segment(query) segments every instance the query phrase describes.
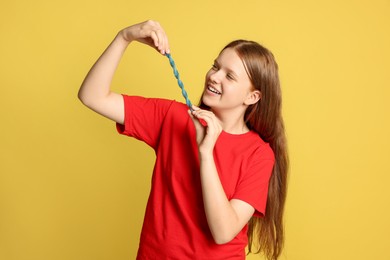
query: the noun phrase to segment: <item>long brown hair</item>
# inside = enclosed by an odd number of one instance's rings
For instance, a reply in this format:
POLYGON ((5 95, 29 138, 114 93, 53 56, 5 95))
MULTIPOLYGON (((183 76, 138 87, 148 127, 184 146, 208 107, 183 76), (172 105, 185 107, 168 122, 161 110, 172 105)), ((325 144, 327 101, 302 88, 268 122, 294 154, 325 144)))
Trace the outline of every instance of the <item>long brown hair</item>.
MULTIPOLYGON (((222 51, 228 48, 234 49, 243 62, 248 75, 254 88, 261 92, 261 99, 256 103, 248 107, 245 113, 244 119, 249 129, 256 131, 264 141, 268 142, 274 153, 275 157, 275 162, 270 180, 265 214, 264 218, 252 217, 248 225, 248 245, 249 253, 263 253, 270 260, 275 260, 280 256, 284 243, 284 235, 283 216, 287 190, 287 176, 289 160, 288 159, 287 146, 281 106, 282 104, 282 97, 278 72, 278 66, 272 53, 267 49, 256 42, 244 40, 236 40, 225 46, 222 51)), ((208 108, 201 100, 200 107, 208 108)))

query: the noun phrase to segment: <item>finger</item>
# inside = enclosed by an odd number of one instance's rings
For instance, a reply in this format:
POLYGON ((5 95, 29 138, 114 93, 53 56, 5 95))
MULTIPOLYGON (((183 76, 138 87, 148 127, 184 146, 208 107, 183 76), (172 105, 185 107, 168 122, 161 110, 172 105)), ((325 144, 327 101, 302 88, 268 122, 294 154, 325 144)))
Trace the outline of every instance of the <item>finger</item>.
POLYGON ((169 49, 168 44, 168 40, 167 36, 165 32, 162 28, 159 28, 156 33, 159 40, 159 48, 160 52, 164 55, 168 50, 169 49))
POLYGON ((192 109, 195 111, 201 110, 200 109, 200 108, 194 105, 192 105, 192 109))
POLYGON ((194 113, 195 117, 197 117, 201 124, 205 127, 211 124, 209 123, 214 120, 213 117, 214 116, 211 112, 204 110, 198 109, 200 110, 195 110, 194 113))
POLYGON ((205 127, 207 126, 207 122, 203 119, 198 116, 201 114, 199 114, 202 110, 200 108, 193 105, 192 106, 193 111, 192 112, 195 117, 197 117, 197 118, 202 126, 205 127))
POLYGON ((188 112, 191 117, 191 118, 196 125, 200 124, 201 126, 206 127, 207 125, 206 121, 200 118, 199 118, 193 114, 193 112, 194 111, 188 110, 188 112))
POLYGON ((159 40, 157 35, 155 31, 153 31, 150 33, 150 37, 153 41, 154 46, 157 50, 159 47, 159 40))
POLYGON ((159 40, 159 50, 162 55, 165 55, 166 50, 165 41, 165 37, 159 30, 158 34, 159 40))
POLYGON ((195 116, 202 117, 207 117, 205 116, 212 117, 214 114, 213 113, 207 110, 205 110, 198 108, 195 106, 193 106, 194 110, 193 112, 195 116))

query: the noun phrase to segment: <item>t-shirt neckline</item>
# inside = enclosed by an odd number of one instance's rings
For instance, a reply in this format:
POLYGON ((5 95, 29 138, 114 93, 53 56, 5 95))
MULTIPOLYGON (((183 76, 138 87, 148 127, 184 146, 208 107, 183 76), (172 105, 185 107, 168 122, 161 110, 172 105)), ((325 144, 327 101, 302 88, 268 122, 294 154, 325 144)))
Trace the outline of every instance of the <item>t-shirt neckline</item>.
POLYGON ((228 137, 235 138, 245 137, 250 135, 254 133, 252 132, 254 131, 250 130, 248 132, 240 134, 234 134, 227 132, 223 130, 222 129, 221 135, 224 135, 228 137))

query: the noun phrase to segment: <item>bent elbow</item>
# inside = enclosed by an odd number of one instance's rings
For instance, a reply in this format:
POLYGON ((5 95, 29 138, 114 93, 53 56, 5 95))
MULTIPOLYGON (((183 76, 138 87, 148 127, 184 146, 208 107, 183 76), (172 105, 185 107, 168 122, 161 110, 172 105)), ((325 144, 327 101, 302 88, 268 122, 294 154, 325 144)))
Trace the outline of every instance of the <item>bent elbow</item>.
POLYGON ((83 93, 83 91, 79 91, 77 96, 78 98, 81 102, 81 103, 87 107, 92 109, 93 105, 94 107, 94 102, 93 98, 89 97, 86 93, 83 93))
POLYGON ((85 105, 86 101, 85 94, 84 96, 81 90, 79 90, 77 94, 77 98, 85 105))
POLYGON ((213 235, 213 239, 216 244, 218 245, 222 245, 226 244, 230 242, 234 239, 234 236, 226 234, 222 234, 220 235, 213 235))

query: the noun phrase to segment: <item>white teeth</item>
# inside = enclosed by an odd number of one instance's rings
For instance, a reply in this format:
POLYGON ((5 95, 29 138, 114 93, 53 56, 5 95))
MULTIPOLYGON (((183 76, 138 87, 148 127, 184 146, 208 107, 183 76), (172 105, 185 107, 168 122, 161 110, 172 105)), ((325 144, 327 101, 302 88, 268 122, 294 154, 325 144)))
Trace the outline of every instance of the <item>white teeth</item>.
POLYGON ((216 89, 210 86, 208 86, 208 90, 209 90, 214 93, 219 95, 222 93, 220 92, 216 89))

